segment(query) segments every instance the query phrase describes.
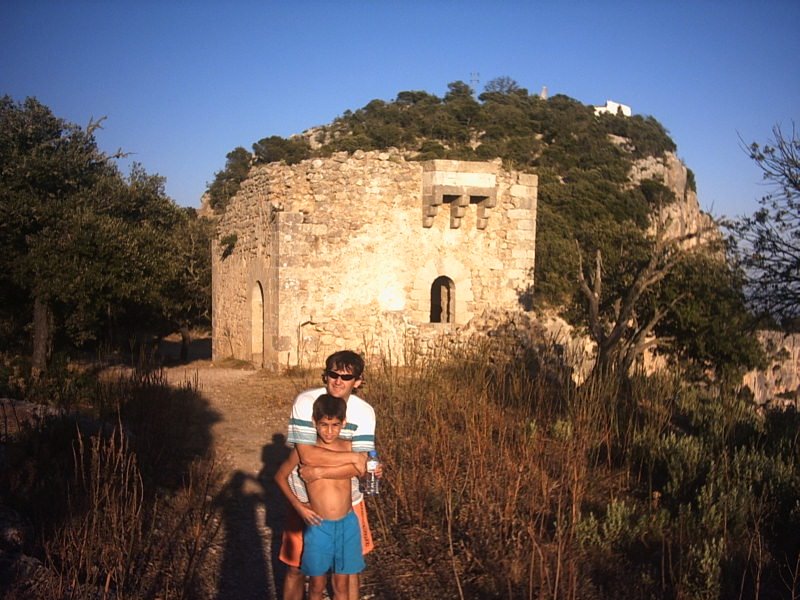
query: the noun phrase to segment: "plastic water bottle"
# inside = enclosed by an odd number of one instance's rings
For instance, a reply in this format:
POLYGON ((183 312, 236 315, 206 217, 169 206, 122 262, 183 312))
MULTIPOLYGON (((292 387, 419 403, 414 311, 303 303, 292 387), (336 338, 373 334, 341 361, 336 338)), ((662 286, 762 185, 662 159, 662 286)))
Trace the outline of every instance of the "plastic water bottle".
POLYGON ((365 476, 363 493, 367 496, 374 496, 379 494, 379 480, 375 472, 379 464, 379 460, 377 451, 373 450, 368 453, 366 465, 366 474, 365 476))

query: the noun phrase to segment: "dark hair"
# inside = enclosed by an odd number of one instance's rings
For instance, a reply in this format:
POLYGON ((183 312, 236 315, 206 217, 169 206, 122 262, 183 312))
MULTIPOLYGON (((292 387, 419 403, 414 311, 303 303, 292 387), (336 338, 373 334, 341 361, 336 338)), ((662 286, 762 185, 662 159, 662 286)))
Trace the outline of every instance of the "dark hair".
POLYGON ((314 421, 318 421, 324 418, 329 418, 338 419, 342 421, 346 420, 347 403, 343 399, 335 397, 329 394, 321 394, 315 401, 313 405, 313 417, 314 421))
POLYGON ((346 371, 356 376, 356 379, 361 379, 364 369, 364 360, 360 354, 350 350, 341 350, 330 355, 326 360, 325 366, 326 370, 337 370, 346 371))

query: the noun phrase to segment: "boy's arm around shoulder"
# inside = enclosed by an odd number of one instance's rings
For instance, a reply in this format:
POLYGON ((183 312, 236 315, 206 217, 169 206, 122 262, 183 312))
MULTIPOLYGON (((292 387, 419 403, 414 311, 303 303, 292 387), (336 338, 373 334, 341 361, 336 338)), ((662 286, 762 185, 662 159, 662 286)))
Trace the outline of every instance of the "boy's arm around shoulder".
POLYGON ((288 478, 293 469, 299 464, 299 457, 297 452, 293 449, 285 461, 281 464, 274 477, 275 483, 304 522, 308 524, 317 524, 321 521, 321 517, 311 508, 309 504, 302 503, 292 491, 288 483, 288 478))

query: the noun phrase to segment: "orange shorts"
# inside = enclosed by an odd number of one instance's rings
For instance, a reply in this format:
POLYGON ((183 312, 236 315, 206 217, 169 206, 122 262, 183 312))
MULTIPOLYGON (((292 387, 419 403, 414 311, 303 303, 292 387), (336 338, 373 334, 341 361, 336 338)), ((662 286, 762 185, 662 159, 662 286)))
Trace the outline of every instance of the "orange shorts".
MULTIPOLYGON (((282 537, 279 558, 282 562, 290 566, 299 568, 303 547, 303 535, 304 523, 296 511, 290 505, 287 509, 287 514, 282 537)), ((367 517, 366 504, 363 500, 352 506, 356 514, 361 531, 362 553, 365 555, 373 549, 374 545, 367 517)))

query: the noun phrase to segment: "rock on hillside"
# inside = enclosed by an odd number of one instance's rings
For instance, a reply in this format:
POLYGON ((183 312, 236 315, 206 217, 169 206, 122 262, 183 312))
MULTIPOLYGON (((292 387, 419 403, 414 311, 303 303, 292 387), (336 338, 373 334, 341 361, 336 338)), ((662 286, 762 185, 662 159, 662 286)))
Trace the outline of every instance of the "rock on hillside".
MULTIPOLYGON (((690 234, 708 230, 717 231, 716 226, 711 216, 701 210, 696 193, 689 184, 689 178, 688 169, 673 152, 668 152, 662 157, 649 157, 635 161, 631 169, 630 176, 632 184, 637 184, 646 179, 653 179, 661 182, 675 194, 676 201, 662 208, 660 212, 660 225, 667 225, 668 236, 679 238, 690 234)), ((695 245, 699 241, 695 239, 690 241, 689 246, 695 245)))

